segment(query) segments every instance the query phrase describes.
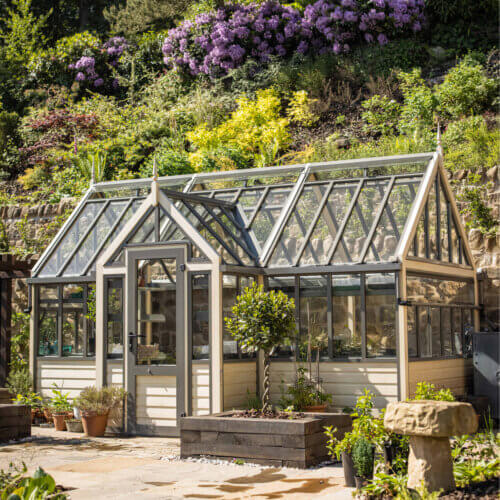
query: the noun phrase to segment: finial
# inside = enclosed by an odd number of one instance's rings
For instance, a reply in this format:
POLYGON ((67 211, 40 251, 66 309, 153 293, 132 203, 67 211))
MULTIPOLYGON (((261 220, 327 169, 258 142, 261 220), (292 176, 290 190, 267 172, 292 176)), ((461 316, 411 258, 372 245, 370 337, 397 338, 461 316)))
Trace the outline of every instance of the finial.
POLYGON ((444 153, 441 140, 441 128, 440 123, 438 120, 437 131, 437 151, 439 155, 443 158, 444 157, 444 153))
POLYGON ((95 158, 93 155, 92 159, 91 174, 91 179, 90 184, 93 185, 97 182, 95 182, 96 180, 95 163, 95 158))
POLYGON ((153 175, 151 188, 151 192, 153 196, 153 206, 157 206, 159 202, 159 193, 158 174, 158 170, 156 160, 156 155, 153 159, 153 175))
POLYGON ((158 180, 158 170, 156 160, 156 155, 153 159, 153 180, 156 181, 158 180))

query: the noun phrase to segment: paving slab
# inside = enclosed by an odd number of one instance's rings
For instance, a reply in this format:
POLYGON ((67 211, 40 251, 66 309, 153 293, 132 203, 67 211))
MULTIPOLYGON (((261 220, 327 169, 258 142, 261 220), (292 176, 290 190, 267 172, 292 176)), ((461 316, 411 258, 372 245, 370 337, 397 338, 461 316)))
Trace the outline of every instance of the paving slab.
POLYGON ((259 500, 288 499, 351 499, 351 489, 343 487, 343 471, 339 465, 330 465, 306 470, 270 467, 197 459, 179 460, 179 440, 171 438, 125 437, 87 438, 82 435, 33 427, 31 440, 19 443, 0 446, 0 469, 6 469, 10 462, 18 463, 25 462, 31 472, 40 466, 53 475, 57 483, 72 489, 68 492, 73 500, 94 499, 125 499, 129 498, 148 499, 234 499, 251 498, 259 500))

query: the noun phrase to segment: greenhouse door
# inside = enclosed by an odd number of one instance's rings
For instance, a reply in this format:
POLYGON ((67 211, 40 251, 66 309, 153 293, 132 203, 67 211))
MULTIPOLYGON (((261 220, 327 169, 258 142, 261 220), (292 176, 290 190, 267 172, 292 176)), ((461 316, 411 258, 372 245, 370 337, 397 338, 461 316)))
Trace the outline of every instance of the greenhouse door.
POLYGON ((180 246, 170 248, 128 249, 127 256, 127 298, 126 302, 128 333, 127 343, 126 388, 128 393, 127 402, 127 432, 134 434, 174 436, 178 434, 178 418, 184 411, 184 356, 185 327, 184 316, 185 299, 184 286, 184 272, 185 248, 180 246))

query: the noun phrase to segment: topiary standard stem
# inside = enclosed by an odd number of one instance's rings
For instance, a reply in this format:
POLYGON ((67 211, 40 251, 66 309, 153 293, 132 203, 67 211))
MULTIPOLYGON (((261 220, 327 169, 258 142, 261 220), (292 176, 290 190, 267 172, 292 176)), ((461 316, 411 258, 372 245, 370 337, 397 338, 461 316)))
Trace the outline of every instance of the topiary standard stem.
POLYGON ((262 406, 263 411, 267 411, 269 408, 269 402, 270 380, 270 360, 269 353, 265 352, 264 355, 264 368, 263 387, 264 387, 262 399, 263 407, 262 406))

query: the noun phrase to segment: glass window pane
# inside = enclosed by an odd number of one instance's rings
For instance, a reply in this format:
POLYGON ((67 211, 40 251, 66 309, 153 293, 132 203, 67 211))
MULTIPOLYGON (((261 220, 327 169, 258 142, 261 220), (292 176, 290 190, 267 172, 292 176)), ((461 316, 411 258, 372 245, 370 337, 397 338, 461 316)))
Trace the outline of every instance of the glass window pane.
POLYGON ((452 349, 452 336, 451 313, 451 308, 441 308, 441 326, 443 346, 443 356, 450 356, 453 354, 452 349))
POLYGON ((281 212, 286 205, 287 200, 292 188, 290 187, 276 187, 270 189, 252 224, 251 228, 254 233, 256 238, 261 246, 263 246, 281 213, 281 212))
POLYGON ((451 235, 452 245, 451 249, 452 257, 452 262, 457 264, 460 263, 460 251, 461 249, 459 243, 459 238, 457 230, 452 217, 452 222, 450 230, 451 230, 451 235))
POLYGON ((474 304, 474 288, 473 281, 444 279, 443 278, 409 274, 407 278, 407 290, 408 300, 418 302, 427 302, 447 304, 474 304))
POLYGON ((177 331, 176 322, 176 259, 152 259, 137 262, 137 302, 138 306, 137 317, 137 328, 138 340, 136 361, 139 365, 162 364, 176 364, 176 356, 177 331))
POLYGON ((83 301, 84 297, 84 285, 75 284, 63 285, 63 300, 69 301, 73 301, 77 302, 79 301, 83 301))
POLYGON ((63 304, 62 323, 62 333, 63 337, 62 354, 64 356, 81 356, 83 353, 83 338, 84 320, 83 303, 75 303, 71 304, 63 304))
MULTIPOLYGON (((389 181, 380 181, 378 182, 366 182, 363 187, 348 221, 342 238, 348 249, 350 256, 350 262, 358 262, 364 245, 379 206, 381 202, 389 181)), ((338 264, 343 263, 347 263, 339 246, 336 251, 333 258, 333 263, 338 264)), ((350 202, 356 191, 353 186, 348 202, 350 202)))
POLYGON ((367 253, 366 262, 375 262, 379 260, 383 262, 393 261, 399 240, 403 231, 408 215, 413 203, 416 191, 412 184, 407 181, 395 183, 391 192, 387 205, 379 222, 373 239, 373 243, 379 258, 378 260, 372 250, 367 253))
POLYGON ((427 358, 432 356, 432 332, 431 325, 429 319, 429 308, 425 306, 417 306, 418 324, 419 345, 420 349, 420 357, 427 358))
POLYGON ((360 275, 334 275, 332 278, 332 294, 333 336, 333 357, 361 357, 361 304, 360 275))
POLYGON ((429 193, 428 200, 428 211, 429 215, 428 230, 429 243, 430 259, 434 260, 438 259, 436 234, 437 232, 437 220, 436 197, 435 182, 433 182, 432 187, 429 193))
POLYGON ((123 355, 123 280, 120 278, 106 280, 107 284, 107 352, 108 358, 121 358, 123 355))
POLYGON ((300 339, 299 343, 300 349, 300 358, 305 359, 316 360, 319 352, 320 356, 327 355, 328 351, 328 319, 327 311, 328 307, 327 294, 328 279, 324 276, 308 276, 306 277, 300 277, 300 289, 299 293, 300 301, 300 339))
POLYGON ((59 287, 58 285, 54 285, 52 286, 40 286, 39 289, 39 296, 41 301, 49 300, 51 301, 58 300, 59 298, 59 287))
POLYGON ((367 357, 392 357, 396 356, 396 312, 395 279, 394 274, 387 274, 366 274, 366 321, 367 343, 367 357))
MULTIPOLYGON (((334 186, 329 196, 326 204, 316 225, 300 261, 300 265, 324 264, 328 264, 327 257, 332 247, 338 231, 344 219, 349 204, 347 199, 350 195, 348 189, 348 185, 344 184, 334 186)), ((346 262, 351 261, 350 257, 346 252, 347 248, 344 242, 341 240, 337 252, 340 252, 341 258, 346 262)))
POLYGON ((192 359, 209 359, 209 278, 207 274, 200 274, 198 275, 192 275, 192 359))
POLYGON ((421 217, 418 223, 416 232, 413 243, 413 255, 420 258, 426 258, 426 244, 425 219, 425 206, 421 217))
MULTIPOLYGON (((299 199, 281 234, 279 242, 275 249, 270 262, 270 266, 284 266, 293 264, 296 256, 304 241, 307 232, 313 220, 317 207, 321 200, 326 190, 326 185, 317 185, 313 187, 306 187, 301 194, 299 199)), ((318 253, 324 253, 318 249, 318 253)))
POLYGON ((440 231, 441 253, 441 260, 448 262, 449 258, 448 223, 448 205, 446 196, 441 186, 440 197, 440 231))
POLYGON ((417 335, 416 314, 416 308, 412 306, 408 306, 407 311, 408 345, 408 353, 409 357, 418 357, 417 335))
MULTIPOLYGON (((232 307, 235 305, 238 294, 238 287, 237 276, 231 275, 223 275, 223 314, 224 318, 232 316, 232 307)), ((224 320, 223 333, 223 341, 224 357, 227 359, 231 359, 238 358, 239 350, 237 341, 233 339, 232 335, 230 334, 225 325, 225 321, 224 320)))
POLYGON ((153 242, 155 237, 155 223, 156 217, 155 210, 153 209, 139 227, 133 236, 129 238, 128 243, 136 243, 153 242))
POLYGON ((439 357, 442 355, 441 350, 441 339, 440 312, 441 308, 435 307, 430 307, 430 317, 432 337, 431 350, 431 357, 439 357))
POLYGON ((463 337, 464 341, 463 346, 463 355, 468 358, 472 356, 472 336, 474 331, 473 318, 473 313, 471 309, 463 309, 463 329, 464 335, 463 337))
POLYGON ((58 327, 58 314, 57 305, 49 306, 41 305, 39 310, 38 333, 38 356, 58 356, 58 351, 57 333, 58 327))
POLYGON ((83 208, 81 213, 62 239, 58 244, 52 255, 40 272, 39 277, 54 276, 68 257, 95 218, 97 214, 102 207, 102 203, 88 202, 83 208))
POLYGON ((92 256, 107 236, 113 224, 126 206, 126 201, 111 202, 100 216, 96 224, 87 236, 63 273, 66 276, 72 276, 81 274, 87 265, 92 256))
POLYGON ((455 354, 459 355, 463 355, 462 343, 463 339, 462 338, 462 310, 458 308, 453 308, 452 311, 453 340, 453 346, 455 354))
MULTIPOLYGON (((295 280, 294 276, 281 276, 279 277, 269 277, 268 284, 269 290, 280 290, 286 295, 290 298, 295 299, 295 280)), ((288 358, 293 355, 293 347, 289 345, 280 345, 274 353, 273 357, 288 358)))

